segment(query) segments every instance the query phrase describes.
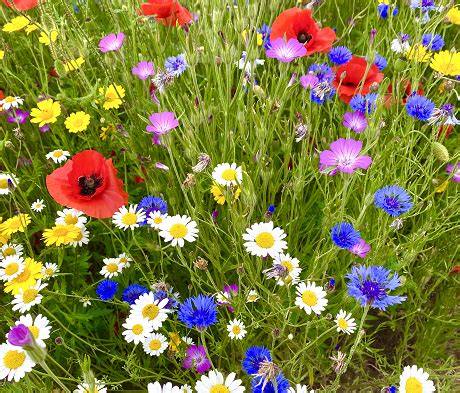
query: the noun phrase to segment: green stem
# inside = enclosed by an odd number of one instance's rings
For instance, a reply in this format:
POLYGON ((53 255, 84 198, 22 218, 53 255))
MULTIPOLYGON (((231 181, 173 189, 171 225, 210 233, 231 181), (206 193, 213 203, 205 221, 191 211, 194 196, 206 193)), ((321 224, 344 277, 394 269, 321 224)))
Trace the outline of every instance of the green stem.
POLYGON ((44 361, 43 361, 39 363, 40 365, 53 380, 66 392, 70 393, 70 391, 60 380, 52 371, 47 365, 44 361))
POLYGON ((212 369, 216 369, 215 368, 214 366, 205 341, 205 331, 200 331, 200 334, 201 342, 205 350, 212 367, 212 369))

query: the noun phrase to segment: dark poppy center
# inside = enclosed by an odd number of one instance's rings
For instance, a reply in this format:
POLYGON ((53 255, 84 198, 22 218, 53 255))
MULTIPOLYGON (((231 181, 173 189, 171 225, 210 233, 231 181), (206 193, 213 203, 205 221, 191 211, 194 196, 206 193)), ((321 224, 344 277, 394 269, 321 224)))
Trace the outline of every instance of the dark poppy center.
POLYGON ((298 37, 297 35, 297 40, 301 43, 307 43, 312 39, 312 35, 303 32, 299 32, 298 37))
POLYGON ((96 193, 97 188, 98 188, 102 185, 103 181, 103 177, 97 177, 96 175, 92 175, 90 176, 83 176, 79 177, 78 182, 78 184, 80 188, 80 195, 86 196, 90 196, 96 193))

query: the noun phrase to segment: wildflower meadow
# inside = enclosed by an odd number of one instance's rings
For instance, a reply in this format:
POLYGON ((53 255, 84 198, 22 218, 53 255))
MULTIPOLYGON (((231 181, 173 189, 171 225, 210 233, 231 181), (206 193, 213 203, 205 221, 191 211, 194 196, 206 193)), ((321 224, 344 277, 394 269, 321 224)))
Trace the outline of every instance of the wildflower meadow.
POLYGON ((0 392, 27 392, 270 393, 359 392, 394 393, 460 392, 459 332, 460 128, 460 5, 451 0, 0 0, 0 308, 0 392))

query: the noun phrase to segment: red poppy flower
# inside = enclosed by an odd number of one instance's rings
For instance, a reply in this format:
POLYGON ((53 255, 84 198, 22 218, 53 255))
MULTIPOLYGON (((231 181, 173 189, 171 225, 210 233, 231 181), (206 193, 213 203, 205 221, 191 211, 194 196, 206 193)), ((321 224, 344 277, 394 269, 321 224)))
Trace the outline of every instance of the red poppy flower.
MULTIPOLYGON (((402 104, 405 105, 407 100, 412 93, 413 92, 412 87, 412 86, 409 80, 405 80, 403 83, 404 89, 404 91, 401 98, 402 104)), ((385 107, 389 108, 395 101, 392 94, 393 92, 393 87, 391 83, 388 87, 387 92, 384 97, 384 103, 385 107)), ((423 85, 420 81, 417 86, 417 90, 416 91, 418 95, 424 95, 423 85)))
POLYGON ((3 3, 9 7, 20 11, 24 11, 29 10, 35 8, 38 4, 39 0, 3 0, 3 3))
POLYGON ((338 89, 339 96, 342 101, 348 104, 353 96, 357 94, 365 94, 369 93, 370 87, 373 83, 378 83, 382 81, 384 76, 381 72, 380 74, 378 67, 373 63, 369 68, 367 61, 361 57, 353 56, 351 60, 337 68, 335 78, 332 82, 333 86, 338 89))
POLYGON ((181 6, 177 0, 148 0, 148 2, 141 4, 141 14, 148 16, 153 15, 158 22, 163 24, 167 26, 175 26, 178 24, 183 27, 192 21, 192 16, 189 11, 185 8, 181 6))
MULTIPOLYGON (((0 101, 4 99, 5 98, 3 89, 0 88, 0 101)), ((0 105, 0 111, 1 111, 3 106, 2 105, 1 103, 0 105)))
POLYGON ((65 206, 77 209, 92 217, 99 218, 109 218, 122 206, 127 204, 128 200, 128 195, 123 189, 123 182, 116 177, 117 170, 114 167, 111 159, 106 159, 98 152, 94 150, 85 150, 75 155, 62 166, 46 177, 46 184, 49 192, 54 199, 59 203, 65 206))
POLYGON ((304 10, 294 7, 283 12, 277 17, 273 23, 270 38, 272 41, 278 38, 284 38, 287 40, 294 38, 301 42, 307 50, 306 56, 319 52, 327 52, 331 49, 332 44, 336 37, 335 31, 328 27, 320 29, 312 17, 310 10, 304 10))

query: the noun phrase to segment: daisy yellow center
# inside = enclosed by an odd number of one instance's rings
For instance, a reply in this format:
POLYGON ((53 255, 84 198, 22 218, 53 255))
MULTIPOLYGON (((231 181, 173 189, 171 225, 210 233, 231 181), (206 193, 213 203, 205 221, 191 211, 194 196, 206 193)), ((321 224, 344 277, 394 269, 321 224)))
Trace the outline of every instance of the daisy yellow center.
POLYGON ((161 217, 155 217, 153 220, 155 224, 161 224, 163 220, 161 217))
POLYGON ((213 386, 212 386, 210 390, 210 393, 230 393, 230 391, 225 385, 221 384, 217 384, 213 386))
POLYGON ((422 393, 423 391, 423 387, 421 382, 415 378, 414 377, 410 377, 406 382, 406 392, 409 393, 422 393))
POLYGON ((8 189, 8 179, 0 179, 0 188, 6 189, 7 187, 8 189))
POLYGON ((121 258, 120 258, 119 262, 123 264, 126 264, 128 262, 127 258, 123 257, 121 258))
POLYGON ((35 289, 31 288, 24 291, 23 296, 23 302, 26 304, 30 303, 35 300, 38 294, 38 291, 35 289))
POLYGON ((340 328, 346 330, 348 327, 348 323, 344 318, 340 318, 337 323, 340 328))
POLYGON ((45 273, 46 275, 50 276, 54 274, 54 269, 50 268, 46 268, 45 273))
POLYGON ((161 347, 161 341, 156 339, 154 339, 150 341, 149 346, 150 349, 156 351, 154 350, 159 350, 161 347))
POLYGON ((19 265, 16 263, 15 262, 8 264, 5 268, 5 274, 8 276, 15 274, 19 269, 19 265))
POLYGON ((292 263, 288 260, 284 261, 281 262, 281 264, 289 271, 287 272, 292 272, 293 268, 293 267, 292 263))
POLYGON ((29 270, 26 268, 20 275, 15 278, 15 282, 19 283, 23 283, 27 281, 30 278, 31 274, 30 270, 29 270))
POLYGON ((10 103, 11 103, 15 102, 15 98, 11 96, 9 96, 5 98, 5 102, 10 103))
POLYGON ((142 313, 143 317, 148 319, 151 320, 155 319, 158 316, 160 308, 154 304, 148 304, 142 309, 142 313))
POLYGON ((136 214, 131 212, 127 212, 122 218, 122 220, 123 224, 128 225, 133 225, 137 223, 138 218, 136 214))
POLYGON ((54 113, 52 109, 45 109, 47 110, 42 110, 41 115, 42 116, 40 116, 42 120, 49 120, 53 118, 54 117, 54 113))
POLYGON ((255 301, 257 298, 257 296, 255 295, 248 295, 248 300, 251 301, 255 301))
POLYGON ((13 247, 9 247, 4 250, 3 249, 3 253, 4 257, 9 256, 16 255, 16 251, 13 247))
POLYGON ((83 119, 82 117, 78 117, 73 119, 73 124, 71 124, 75 127, 79 127, 83 125, 83 119))
POLYGON ((241 332, 241 328, 237 325, 236 325, 232 327, 232 332, 236 335, 237 335, 241 332))
POLYGON ((75 225, 78 221, 78 217, 72 216, 74 215, 67 214, 64 219, 65 223, 65 224, 70 225, 75 225))
POLYGON ((256 236, 255 241, 258 246, 262 248, 268 249, 274 246, 275 240, 272 234, 268 232, 261 232, 256 236))
POLYGON ((75 239, 76 242, 77 240, 77 242, 81 240, 82 240, 83 236, 84 235, 80 232, 79 232, 75 239))
POLYGON ((30 332, 36 340, 37 338, 38 340, 39 334, 39 328, 35 326, 29 326, 28 328, 30 332))
POLYGON ((40 209, 42 206, 43 205, 39 203, 35 203, 35 207, 36 209, 40 209))
POLYGON ((187 227, 183 224, 179 223, 177 224, 173 224, 170 229, 169 231, 171 236, 174 238, 183 238, 187 235, 188 231, 187 227))
POLYGON ((65 228, 58 228, 54 230, 54 236, 57 237, 63 237, 67 235, 69 231, 68 229, 64 227, 65 228))
POLYGON ((110 263, 106 266, 106 270, 110 273, 114 273, 118 271, 118 265, 115 263, 110 263))
POLYGON ((5 355, 3 360, 4 366, 8 369, 16 369, 20 368, 23 364, 26 358, 26 357, 25 353, 14 350, 9 350, 5 355))
POLYGON ((311 307, 312 306, 316 305, 318 299, 316 295, 313 291, 307 290, 303 292, 302 297, 302 301, 307 305, 311 307))
POLYGON ((229 169, 231 168, 224 170, 222 173, 222 178, 227 181, 232 181, 236 179, 236 171, 233 169, 229 169))
POLYGON ((92 389, 94 390, 85 389, 84 392, 85 393, 99 393, 99 390, 96 388, 92 389))
POLYGON ((60 150, 55 151, 53 153, 53 157, 58 158, 62 156, 63 154, 64 153, 60 150))
POLYGON ((136 335, 138 335, 142 333, 144 329, 142 325, 140 324, 135 324, 132 328, 132 332, 136 335))

